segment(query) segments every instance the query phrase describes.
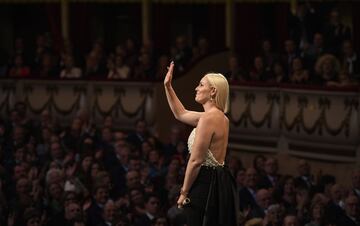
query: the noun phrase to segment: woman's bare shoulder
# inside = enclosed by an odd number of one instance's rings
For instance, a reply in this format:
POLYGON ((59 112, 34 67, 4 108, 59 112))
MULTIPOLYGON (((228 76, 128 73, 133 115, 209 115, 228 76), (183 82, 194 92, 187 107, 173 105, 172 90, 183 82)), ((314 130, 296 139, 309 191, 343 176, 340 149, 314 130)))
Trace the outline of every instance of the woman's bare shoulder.
POLYGON ((202 112, 204 113, 200 116, 200 120, 208 122, 218 121, 222 119, 224 119, 224 120, 227 124, 229 121, 228 117, 222 112, 220 111, 210 111, 208 112, 202 112))

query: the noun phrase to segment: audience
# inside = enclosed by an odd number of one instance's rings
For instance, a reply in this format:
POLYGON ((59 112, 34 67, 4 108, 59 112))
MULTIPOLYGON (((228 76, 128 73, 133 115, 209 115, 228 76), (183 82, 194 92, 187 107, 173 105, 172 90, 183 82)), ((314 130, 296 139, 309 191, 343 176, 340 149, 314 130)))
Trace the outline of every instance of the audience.
MULTIPOLYGON (((111 116, 104 118, 104 123, 94 124, 88 113, 82 110, 76 115, 69 129, 53 122, 45 110, 37 120, 33 120, 27 116, 21 104, 17 104, 9 118, 5 118, 1 121, 3 134, 8 134, 8 139, 1 143, 0 174, 0 220, 1 224, 18 225, 37 223, 39 225, 110 225, 114 224, 133 225, 156 225, 185 226, 185 220, 181 210, 176 207, 177 196, 184 176, 186 161, 183 156, 187 151, 180 127, 173 127, 168 146, 154 139, 152 132, 144 120, 138 120, 131 131, 120 131, 113 127, 111 116), (31 128, 36 128, 40 133, 30 133, 31 128), (76 145, 69 145, 71 141, 80 140, 76 145)), ((281 175, 276 158, 259 155, 254 158, 254 166, 243 170, 241 160, 234 155, 226 160, 230 170, 235 177, 238 189, 241 213, 245 225, 249 225, 253 222, 261 222, 268 226, 289 225, 325 226, 334 225, 357 225, 359 220, 359 170, 354 170, 352 174, 352 185, 348 188, 336 182, 336 177, 329 175, 322 175, 317 181, 312 178, 310 162, 299 160, 298 167, 298 175, 281 175)))
POLYGON ((64 57, 64 69, 62 69, 60 74, 60 78, 70 78, 68 79, 75 78, 79 78, 82 76, 82 72, 80 68, 76 67, 75 67, 74 63, 74 59, 72 56, 68 55, 64 57))
MULTIPOLYGON (((283 43, 283 47, 275 48, 271 40, 267 38, 263 39, 260 46, 253 51, 252 65, 242 65, 239 59, 240 53, 232 52, 228 60, 228 65, 224 72, 230 83, 237 84, 250 81, 255 84, 273 83, 289 83, 293 84, 338 87, 345 87, 358 85, 360 78, 360 66, 351 30, 342 20, 341 15, 337 9, 327 9, 323 12, 309 2, 298 4, 294 13, 289 13, 288 20, 289 26, 287 39, 283 43)), ((106 46, 102 40, 96 40, 88 52, 80 54, 83 59, 74 58, 72 45, 68 42, 64 43, 63 50, 55 51, 49 33, 43 33, 36 37, 33 53, 29 52, 24 44, 24 40, 20 37, 15 39, 11 57, 7 64, 0 66, 0 73, 4 73, 10 78, 28 78, 32 77, 49 78, 56 78, 109 79, 148 81, 160 81, 166 72, 169 62, 173 60, 176 64, 177 76, 199 60, 211 53, 211 46, 207 38, 203 36, 194 41, 194 45, 190 45, 191 41, 186 35, 181 34, 175 37, 174 45, 169 47, 167 51, 159 52, 151 40, 146 40, 142 43, 138 43, 134 38, 128 38, 122 43, 117 43, 115 47, 106 46), (83 63, 75 66, 75 62, 83 63)))
POLYGON ((22 55, 18 54, 20 55, 15 56, 14 63, 14 65, 10 68, 8 76, 11 77, 16 78, 14 77, 21 78, 25 78, 30 76, 30 68, 24 65, 24 63, 22 55))
MULTIPOLYGON (((105 117, 103 123, 94 124, 90 115, 82 109, 74 118, 70 126, 66 127, 57 122, 45 111, 38 115, 39 120, 34 120, 27 116, 25 106, 17 103, 8 116, 0 119, 0 225, 16 226, 21 225, 93 225, 186 226, 182 210, 175 207, 186 165, 187 145, 180 127, 173 127, 168 143, 157 140, 145 120, 138 120, 132 129, 124 131, 115 127, 111 116, 105 117)), ((292 226, 304 225, 308 226, 359 225, 360 171, 355 168, 352 173, 352 183, 350 187, 339 184, 334 176, 326 175, 316 178, 312 175, 310 162, 299 160, 297 167, 298 175, 281 175, 276 157, 257 155, 249 168, 244 169, 241 160, 233 156, 227 159, 227 164, 236 181, 243 225, 292 226)), ((228 60, 228 67, 225 74, 231 83, 255 82, 284 83, 344 87, 358 84, 360 76, 359 63, 349 28, 342 22, 338 10, 330 11, 330 21, 320 29, 308 23, 316 12, 307 3, 299 5, 291 34, 281 50, 274 48, 270 40, 263 40, 260 53, 254 55, 252 66, 241 65, 238 56, 233 53, 228 60)), ((102 41, 96 41, 83 59, 75 59, 70 48, 56 54, 47 34, 39 34, 36 39, 33 53, 27 51, 21 38, 16 39, 10 63, 4 67, 9 78, 26 78, 33 77, 71 79, 84 78, 155 81, 161 80, 171 59, 175 61, 178 71, 182 72, 210 52, 211 46, 206 37, 200 37, 193 47, 185 35, 179 35, 167 53, 157 53, 150 39, 141 45, 131 38, 117 45, 110 54, 102 41), (84 62, 78 65, 74 62, 84 62)))

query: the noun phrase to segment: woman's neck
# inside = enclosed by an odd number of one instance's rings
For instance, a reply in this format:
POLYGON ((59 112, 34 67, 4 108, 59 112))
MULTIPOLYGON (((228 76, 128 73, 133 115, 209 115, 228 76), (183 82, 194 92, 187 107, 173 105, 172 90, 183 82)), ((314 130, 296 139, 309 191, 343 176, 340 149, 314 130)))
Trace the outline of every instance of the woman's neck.
POLYGON ((210 100, 208 101, 207 102, 203 104, 204 111, 207 112, 211 111, 215 109, 218 109, 213 101, 210 100))

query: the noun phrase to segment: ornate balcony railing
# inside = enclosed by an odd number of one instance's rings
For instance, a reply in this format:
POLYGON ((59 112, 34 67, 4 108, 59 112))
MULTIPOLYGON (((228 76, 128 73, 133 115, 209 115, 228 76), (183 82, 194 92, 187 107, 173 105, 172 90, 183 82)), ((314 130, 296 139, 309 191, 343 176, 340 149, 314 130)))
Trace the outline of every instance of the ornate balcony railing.
MULTIPOLYGON (((358 88, 347 90, 324 90, 278 86, 231 85, 231 109, 228 115, 231 121, 230 148, 245 151, 255 152, 286 153, 292 155, 341 162, 357 162, 359 158, 360 123, 359 118, 359 93, 358 88)), ((79 109, 87 109, 95 121, 101 124, 104 117, 108 115, 114 116, 114 124, 123 129, 132 127, 135 121, 140 118, 145 118, 150 124, 163 123, 168 123, 168 117, 163 117, 164 109, 169 107, 158 105, 158 99, 164 96, 157 95, 162 88, 162 83, 84 81, 1 80, 0 91, 0 115, 7 115, 17 101, 23 101, 26 105, 30 116, 38 117, 40 112, 46 109, 64 125, 69 124, 71 120, 79 109)))
POLYGON ((56 119, 61 121, 63 125, 69 124, 71 120, 80 109, 85 109, 90 113, 94 121, 101 124, 105 116, 110 115, 114 116, 114 122, 118 127, 125 128, 133 127, 134 122, 140 118, 145 118, 149 123, 154 123, 154 114, 153 83, 128 82, 124 83, 120 82, 95 81, 91 82, 85 81, 61 81, 21 80, 14 81, 2 80, 0 95, 0 111, 2 115, 8 114, 16 102, 21 101, 25 103, 27 107, 29 116, 37 117, 45 109, 49 111, 56 119))
POLYGON ((297 89, 285 87, 264 87, 242 86, 233 86, 231 89, 231 102, 232 106, 229 115, 231 122, 230 147, 242 150, 266 152, 286 152, 293 155, 337 161, 354 162, 357 160, 359 147, 359 130, 360 126, 359 119, 359 93, 356 88, 349 90, 329 90, 297 89))

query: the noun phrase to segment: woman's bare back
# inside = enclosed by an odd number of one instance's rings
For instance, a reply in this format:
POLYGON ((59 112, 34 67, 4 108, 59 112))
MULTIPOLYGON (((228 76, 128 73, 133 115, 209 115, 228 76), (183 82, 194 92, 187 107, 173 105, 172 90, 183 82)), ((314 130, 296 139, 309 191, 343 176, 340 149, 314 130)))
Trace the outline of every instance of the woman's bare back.
POLYGON ((218 110, 216 111, 209 112, 204 114, 211 118, 210 122, 208 124, 208 129, 212 130, 212 137, 210 142, 209 149, 212 153, 214 157, 219 163, 223 163, 225 159, 226 155, 227 148, 228 142, 229 124, 229 120, 228 119, 223 112, 222 112, 218 110))

